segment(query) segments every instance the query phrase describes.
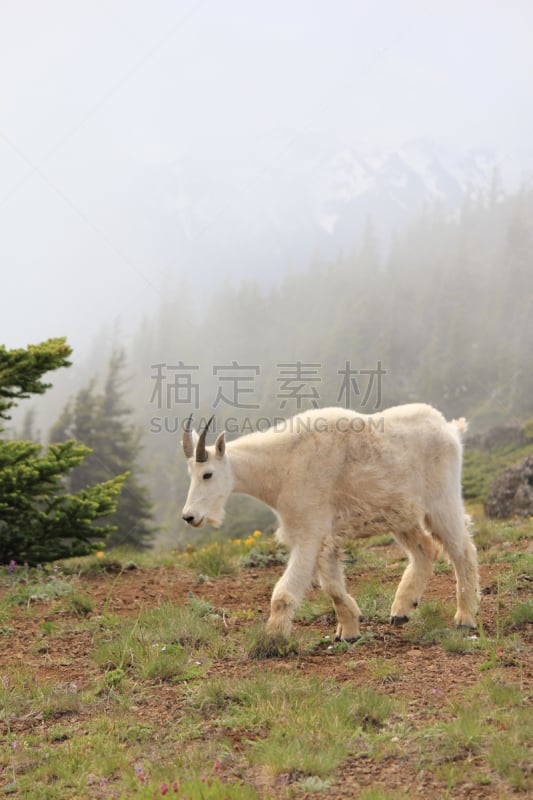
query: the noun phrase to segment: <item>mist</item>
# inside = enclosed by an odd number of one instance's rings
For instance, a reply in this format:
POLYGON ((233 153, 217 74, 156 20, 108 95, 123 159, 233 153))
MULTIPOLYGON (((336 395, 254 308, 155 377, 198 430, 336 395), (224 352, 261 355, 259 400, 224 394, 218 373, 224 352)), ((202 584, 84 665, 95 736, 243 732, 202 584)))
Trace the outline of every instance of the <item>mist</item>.
POLYGON ((397 402, 430 401, 448 415, 467 415, 476 429, 533 415, 531 376, 533 120, 533 10, 527 2, 423 4, 416 2, 221 4, 200 2, 3 4, 0 16, 0 247, 3 276, 0 309, 4 344, 15 348, 65 334, 74 349, 74 366, 53 378, 54 390, 34 401, 37 435, 44 441, 66 402, 92 378, 102 381, 114 346, 127 348, 130 404, 144 437, 143 466, 162 526, 176 531, 186 477, 176 452, 179 426, 192 411, 199 420, 215 412, 217 425, 235 435, 314 405, 346 405, 370 413, 397 402))

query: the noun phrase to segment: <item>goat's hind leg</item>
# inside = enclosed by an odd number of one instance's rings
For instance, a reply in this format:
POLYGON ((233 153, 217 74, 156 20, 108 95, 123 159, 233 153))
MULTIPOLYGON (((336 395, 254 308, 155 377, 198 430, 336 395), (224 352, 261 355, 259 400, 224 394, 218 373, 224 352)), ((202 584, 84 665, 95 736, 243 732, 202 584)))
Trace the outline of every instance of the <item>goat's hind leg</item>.
POLYGON ((441 548, 428 532, 420 525, 416 525, 407 533, 395 533, 395 537, 400 545, 406 550, 409 558, 409 563, 405 570, 395 595, 391 610, 391 624, 396 625, 402 625, 408 621, 414 608, 418 605, 433 571, 433 565, 439 554, 441 548))
POLYGON ((469 524, 469 519, 465 514, 461 503, 456 508, 448 506, 439 513, 432 515, 432 525, 436 535, 442 543, 444 549, 452 562, 456 576, 456 586, 457 608, 455 616, 455 623, 456 627, 477 628, 476 616, 479 605, 480 590, 479 585, 479 572, 476 548, 472 539, 469 524))
POLYGON ((359 625, 362 618, 360 609, 356 602, 346 591, 344 573, 341 558, 341 551, 332 538, 328 537, 320 553, 318 561, 318 573, 322 589, 333 601, 338 623, 335 636, 336 640, 355 641, 360 635, 359 625))

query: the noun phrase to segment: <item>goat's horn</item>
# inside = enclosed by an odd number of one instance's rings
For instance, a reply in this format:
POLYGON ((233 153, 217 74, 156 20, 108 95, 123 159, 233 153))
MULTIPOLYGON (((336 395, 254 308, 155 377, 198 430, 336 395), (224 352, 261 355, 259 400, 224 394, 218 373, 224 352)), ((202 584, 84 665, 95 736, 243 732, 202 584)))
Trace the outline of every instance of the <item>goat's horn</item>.
POLYGON ((191 433, 192 413, 186 421, 183 433, 182 442, 183 448, 186 458, 191 458, 194 454, 194 446, 192 437, 191 433))
POLYGON ((205 446, 207 432, 210 425, 214 417, 214 414, 208 421, 200 434, 196 449, 196 461, 201 463, 207 461, 206 444, 205 446))

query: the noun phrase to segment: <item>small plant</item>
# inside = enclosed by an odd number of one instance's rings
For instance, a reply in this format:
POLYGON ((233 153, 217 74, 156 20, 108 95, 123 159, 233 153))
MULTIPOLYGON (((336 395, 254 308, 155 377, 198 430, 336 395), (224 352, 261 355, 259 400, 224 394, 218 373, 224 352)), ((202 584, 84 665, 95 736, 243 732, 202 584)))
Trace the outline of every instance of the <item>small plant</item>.
POLYGON ((197 550, 193 548, 181 555, 181 560, 184 565, 198 572, 200 575, 210 577, 217 577, 234 574, 236 570, 236 555, 231 549, 226 542, 215 541, 197 550))
POLYGON ((80 617, 88 616, 94 610, 94 602, 88 594, 83 594, 78 592, 74 592, 67 597, 64 603, 66 610, 80 617))
POLYGON ((360 795, 360 800, 409 800, 410 795, 401 790, 397 791, 391 791, 378 787, 373 787, 371 788, 363 789, 360 795))
POLYGON ((113 688, 119 686, 125 678, 126 674, 125 670, 119 667, 113 669, 109 669, 105 674, 104 679, 105 685, 110 688, 113 688))
POLYGON ((517 603, 511 609, 506 619, 506 627, 520 628, 533 623, 533 600, 528 600, 528 601, 517 603))
POLYGON ((425 644, 431 644, 440 642, 449 635, 450 623, 453 613, 449 607, 441 601, 427 601, 421 605, 411 623, 411 627, 407 634, 409 639, 425 644))
POLYGON ((30 605, 34 603, 47 603, 53 600, 66 597, 74 592, 72 585, 68 582, 58 577, 49 577, 48 581, 44 582, 34 583, 30 582, 17 585, 9 597, 12 604, 19 605, 30 605))
POLYGON ((325 780, 315 775, 311 775, 299 781, 295 784, 295 788, 303 792, 312 793, 328 792, 331 786, 331 780, 325 780))
POLYGON ((290 640, 281 634, 269 634, 262 625, 251 630, 248 635, 249 640, 248 651, 248 655, 250 659, 286 658, 290 655, 298 653, 298 646, 294 640, 290 640))
POLYGON ((368 661, 367 665, 370 672, 377 680, 384 684, 397 682, 401 676, 401 671, 395 663, 384 657, 377 657, 368 661))
POLYGON ((335 621, 331 601, 322 596, 319 600, 304 599, 298 608, 295 615, 295 620, 309 624, 313 623, 322 618, 331 617, 330 621, 333 625, 335 621))
POLYGON ((129 619, 111 629, 106 629, 98 634, 94 657, 95 661, 107 671, 132 672, 143 678, 166 680, 185 680, 198 675, 198 670, 189 664, 191 652, 201 647, 217 647, 221 636, 220 627, 221 618, 205 600, 191 597, 187 605, 176 606, 166 602, 158 608, 143 610, 135 620, 129 619))
POLYGON ((480 649, 480 638, 474 633, 465 631, 458 629, 453 629, 445 631, 442 635, 441 642, 444 652, 459 654, 468 654, 476 651, 480 649))
POLYGON ((390 608, 394 589, 391 587, 384 586, 382 582, 375 580, 361 582, 358 586, 357 591, 356 598, 365 619, 374 622, 388 622, 390 615, 390 608))
POLYGON ((394 704, 392 700, 387 696, 376 691, 369 687, 361 687, 356 691, 354 696, 355 704, 353 711, 353 719, 365 731, 378 729, 382 727, 393 710, 394 704))
POLYGON ((241 549, 240 564, 246 568, 262 568, 273 565, 284 564, 288 561, 287 549, 276 540, 275 536, 268 536, 262 537, 261 531, 255 531, 253 536, 243 540, 237 539, 231 541, 241 549))

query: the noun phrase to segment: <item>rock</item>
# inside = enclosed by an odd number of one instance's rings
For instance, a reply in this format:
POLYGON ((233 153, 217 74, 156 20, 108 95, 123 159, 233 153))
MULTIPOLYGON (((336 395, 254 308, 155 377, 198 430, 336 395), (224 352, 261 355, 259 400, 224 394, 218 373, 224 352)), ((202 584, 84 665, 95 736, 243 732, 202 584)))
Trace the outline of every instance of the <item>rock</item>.
POLYGON ((495 478, 489 488, 484 506, 486 515, 493 518, 506 518, 514 516, 533 516, 533 452, 523 462, 508 468, 495 478))

